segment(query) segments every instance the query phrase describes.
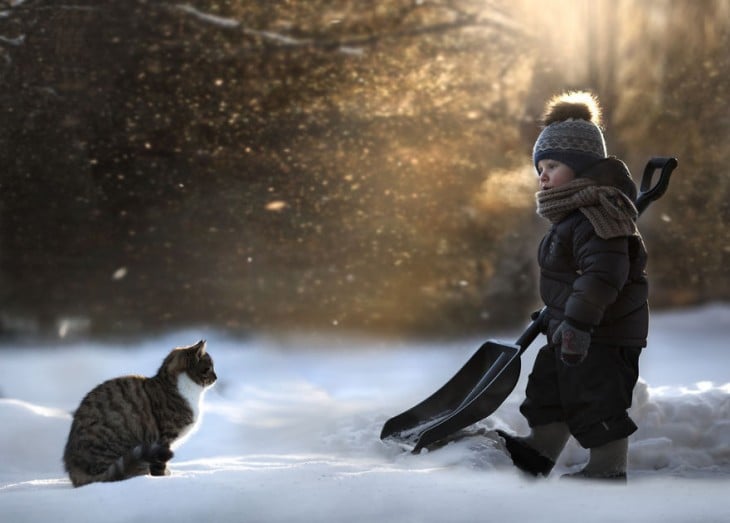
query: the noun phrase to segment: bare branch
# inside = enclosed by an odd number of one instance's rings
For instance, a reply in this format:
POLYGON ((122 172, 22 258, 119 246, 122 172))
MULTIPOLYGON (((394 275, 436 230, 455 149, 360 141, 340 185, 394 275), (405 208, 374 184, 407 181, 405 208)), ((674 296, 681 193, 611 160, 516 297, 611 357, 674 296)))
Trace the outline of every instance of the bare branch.
POLYGON ((15 38, 11 38, 0 35, 0 44, 3 44, 15 47, 17 47, 23 44, 25 40, 25 35, 21 35, 15 38))
POLYGON ((235 30, 247 36, 257 38, 270 47, 276 49, 307 48, 354 55, 363 55, 366 47, 373 47, 382 41, 415 37, 428 34, 444 33, 469 27, 498 27, 503 30, 518 31, 519 29, 515 24, 503 19, 485 19, 452 7, 432 2, 417 2, 404 9, 396 19, 401 27, 406 18, 416 10, 428 8, 446 10, 454 15, 452 20, 419 26, 413 26, 372 34, 336 39, 317 37, 301 38, 267 30, 260 30, 244 27, 239 20, 205 13, 188 4, 181 4, 170 7, 193 17, 198 21, 228 30, 235 30))
POLYGON ((176 9, 186 13, 194 17, 200 21, 203 22, 227 29, 240 27, 240 22, 236 19, 218 16, 203 12, 188 4, 180 4, 173 7, 176 9))

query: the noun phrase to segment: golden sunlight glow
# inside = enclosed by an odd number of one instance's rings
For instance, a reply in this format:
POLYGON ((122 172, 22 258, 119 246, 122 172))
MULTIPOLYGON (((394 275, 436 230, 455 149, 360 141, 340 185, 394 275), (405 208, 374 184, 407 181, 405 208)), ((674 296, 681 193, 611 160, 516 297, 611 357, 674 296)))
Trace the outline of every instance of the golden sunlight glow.
POLYGON ((517 209, 528 209, 535 206, 534 195, 537 189, 537 184, 534 170, 531 166, 515 170, 502 170, 494 172, 483 182, 475 199, 477 207, 481 210, 487 210, 491 213, 500 213, 517 209))

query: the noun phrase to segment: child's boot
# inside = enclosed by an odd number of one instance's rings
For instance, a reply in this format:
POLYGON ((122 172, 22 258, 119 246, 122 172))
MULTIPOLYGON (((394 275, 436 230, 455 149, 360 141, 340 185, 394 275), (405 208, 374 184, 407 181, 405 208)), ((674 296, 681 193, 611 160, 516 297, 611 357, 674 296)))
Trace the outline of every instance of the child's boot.
POLYGON ((521 470, 532 476, 548 476, 568 440, 570 433, 567 425, 561 421, 533 427, 530 434, 526 437, 514 437, 500 430, 496 431, 504 439, 506 447, 515 466, 521 470))
POLYGON ((626 473, 628 457, 628 438, 622 438, 598 447, 591 448, 589 462, 581 471, 575 473, 562 476, 563 478, 578 479, 588 479, 607 480, 614 481, 618 483, 625 483, 627 479, 626 473))

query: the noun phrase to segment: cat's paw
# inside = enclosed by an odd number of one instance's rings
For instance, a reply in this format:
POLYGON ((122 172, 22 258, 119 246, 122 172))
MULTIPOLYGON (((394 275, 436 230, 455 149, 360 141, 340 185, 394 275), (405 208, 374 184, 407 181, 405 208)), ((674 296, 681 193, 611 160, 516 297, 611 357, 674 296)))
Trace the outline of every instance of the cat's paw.
POLYGON ((158 461, 164 462, 168 461, 174 457, 174 453, 167 444, 159 447, 155 452, 155 456, 158 461))
POLYGON ((150 463, 150 474, 153 476, 166 476, 170 475, 169 469, 165 463, 150 463))

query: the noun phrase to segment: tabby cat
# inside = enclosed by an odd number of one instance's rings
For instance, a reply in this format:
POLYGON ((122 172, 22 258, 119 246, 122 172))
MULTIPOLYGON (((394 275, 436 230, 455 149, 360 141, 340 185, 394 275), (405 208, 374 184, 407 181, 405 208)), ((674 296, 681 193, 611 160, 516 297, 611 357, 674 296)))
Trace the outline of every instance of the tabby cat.
POLYGON ((77 487, 93 482, 116 481, 140 475, 168 475, 167 463, 173 456, 172 447, 180 444, 198 422, 203 394, 217 379, 211 357, 206 353, 206 342, 202 340, 193 346, 176 348, 165 358, 155 377, 129 376, 112 379, 100 384, 85 396, 74 415, 63 459, 72 484, 77 487))

